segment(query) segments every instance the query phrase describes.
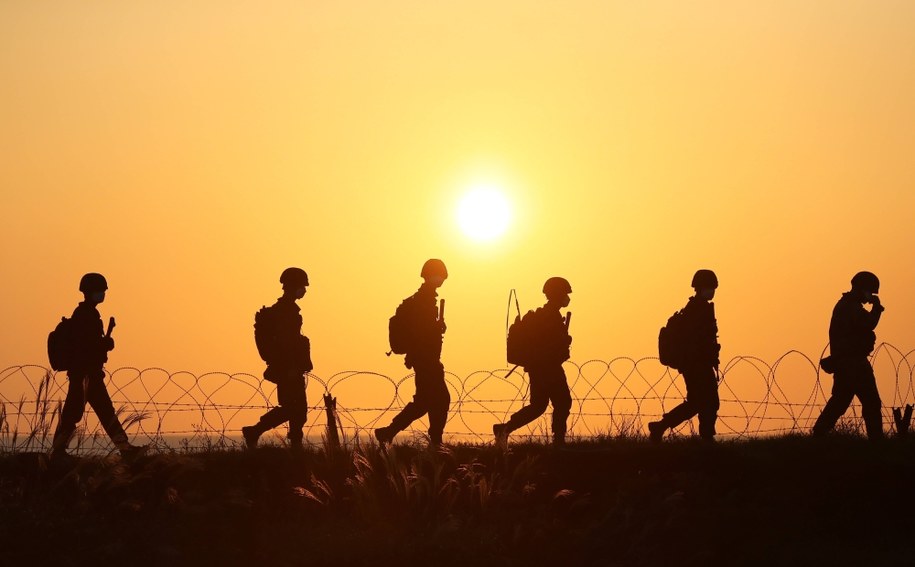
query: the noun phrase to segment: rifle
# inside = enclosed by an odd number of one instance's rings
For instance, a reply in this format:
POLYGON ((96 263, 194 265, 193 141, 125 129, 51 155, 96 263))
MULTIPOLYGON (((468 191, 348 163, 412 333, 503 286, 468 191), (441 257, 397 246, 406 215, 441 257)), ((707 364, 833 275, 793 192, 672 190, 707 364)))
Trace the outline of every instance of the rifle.
POLYGON ((110 317, 105 337, 110 338, 112 334, 112 332, 116 325, 115 319, 114 317, 110 317))

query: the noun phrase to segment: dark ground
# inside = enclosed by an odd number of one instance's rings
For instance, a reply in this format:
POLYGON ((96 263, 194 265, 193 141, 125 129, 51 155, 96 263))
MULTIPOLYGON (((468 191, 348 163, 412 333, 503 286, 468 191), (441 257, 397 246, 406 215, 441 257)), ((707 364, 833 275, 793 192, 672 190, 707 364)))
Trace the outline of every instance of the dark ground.
POLYGON ((840 436, 823 440, 798 437, 707 445, 696 441, 678 441, 655 445, 638 440, 574 443, 562 451, 539 445, 513 445, 507 454, 492 447, 457 446, 438 453, 401 445, 385 454, 374 447, 328 456, 322 449, 296 456, 283 449, 151 455, 127 463, 117 457, 81 459, 67 465, 49 465, 42 455, 26 454, 0 456, 0 565, 240 565, 256 567, 295 565, 600 565, 604 566, 915 565, 915 438, 874 443, 840 436))

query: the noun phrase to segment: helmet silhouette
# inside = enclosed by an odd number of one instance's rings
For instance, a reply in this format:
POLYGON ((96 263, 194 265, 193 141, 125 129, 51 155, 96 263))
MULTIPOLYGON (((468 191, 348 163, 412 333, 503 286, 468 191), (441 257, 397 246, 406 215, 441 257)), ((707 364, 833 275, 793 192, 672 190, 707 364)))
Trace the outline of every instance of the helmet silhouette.
POLYGON ((872 273, 867 271, 857 272, 852 279, 851 284, 854 289, 862 289, 875 294, 879 293, 879 287, 880 283, 878 277, 872 273))
POLYGON ((79 284, 79 292, 90 293, 104 291, 108 289, 108 285, 104 276, 98 273, 88 273, 83 275, 79 284))
POLYGON ((284 270, 280 278, 280 283, 285 287, 296 287, 294 288, 308 286, 309 282, 307 274, 304 270, 296 267, 291 267, 284 270))
POLYGON ((691 285, 695 289, 706 288, 717 289, 718 285, 718 280, 716 275, 712 270, 704 269, 700 269, 694 274, 691 285))
POLYGON ((424 264, 421 271, 421 277, 425 279, 432 277, 440 277, 443 279, 447 279, 448 275, 447 269, 443 261, 439 259, 429 259, 424 264))
POLYGON ((565 279, 561 277, 550 277, 545 283, 543 287, 543 292, 548 298, 568 294, 572 292, 571 284, 565 279))

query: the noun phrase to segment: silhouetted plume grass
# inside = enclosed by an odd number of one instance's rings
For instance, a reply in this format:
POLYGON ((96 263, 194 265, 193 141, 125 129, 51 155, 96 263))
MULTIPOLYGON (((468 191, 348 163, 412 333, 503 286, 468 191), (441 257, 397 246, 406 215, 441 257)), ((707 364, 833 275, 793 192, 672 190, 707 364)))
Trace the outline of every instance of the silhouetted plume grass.
POLYGON ((15 407, 15 415, 29 415, 28 428, 24 432, 19 429, 18 420, 9 420, 6 405, 0 402, 0 453, 29 449, 47 444, 52 434, 52 425, 56 423, 63 403, 49 399, 49 386, 52 379, 50 373, 46 373, 37 385, 37 392, 32 402, 23 394, 15 407), (29 405, 34 405, 34 411, 30 411, 29 405))
POLYGON ((708 445, 696 440, 679 440, 656 445, 634 438, 573 442, 561 450, 535 443, 513 443, 507 453, 490 446, 456 445, 433 451, 418 445, 398 445, 382 450, 372 442, 352 449, 310 448, 300 454, 270 446, 253 451, 220 450, 192 453, 169 451, 128 461, 115 456, 85 458, 68 465, 49 464, 43 455, 22 453, 0 457, 0 529, 4 534, 3 563, 94 565, 109 563, 140 565, 331 565, 674 565, 854 565, 907 564, 913 551, 911 510, 915 502, 915 442, 910 437, 870 443, 856 436, 836 435, 821 440, 801 436, 708 445))
MULTIPOLYGON (((0 402, 0 454, 24 452, 32 452, 50 447, 54 429, 59 420, 64 401, 51 399, 50 394, 53 377, 48 371, 38 383, 35 396, 32 401, 23 394, 15 408, 15 416, 28 416, 26 430, 19 430, 18 421, 9 420, 6 405, 0 402), (33 405, 34 411, 29 407, 33 405)), ((149 417, 148 412, 129 412, 121 405, 114 411, 127 431, 149 417)), ((70 452, 79 453, 87 441, 86 433, 78 426, 69 445, 70 452)), ((99 437, 107 437, 103 431, 97 431, 92 434, 91 439, 97 441, 99 437)), ((95 443, 96 447, 102 443, 95 443)))

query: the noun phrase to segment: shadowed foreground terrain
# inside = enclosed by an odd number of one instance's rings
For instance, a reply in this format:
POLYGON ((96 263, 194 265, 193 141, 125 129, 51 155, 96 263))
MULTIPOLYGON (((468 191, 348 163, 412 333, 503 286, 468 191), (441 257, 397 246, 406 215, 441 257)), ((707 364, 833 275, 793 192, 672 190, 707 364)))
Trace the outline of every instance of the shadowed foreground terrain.
POLYGON ((0 565, 51 565, 536 565, 556 563, 563 565, 909 565, 914 550, 915 439, 891 439, 877 444, 840 436, 824 440, 796 437, 707 445, 687 440, 656 445, 634 440, 574 443, 562 451, 539 445, 513 445, 507 454, 492 447, 456 446, 437 453, 402 445, 383 453, 375 446, 329 455, 319 450, 296 456, 281 448, 150 455, 128 463, 117 457, 82 459, 66 466, 50 465, 38 454, 0 456, 0 565))

